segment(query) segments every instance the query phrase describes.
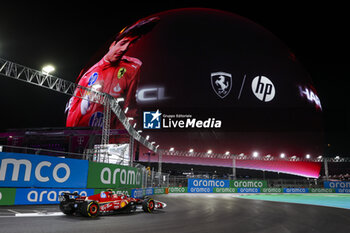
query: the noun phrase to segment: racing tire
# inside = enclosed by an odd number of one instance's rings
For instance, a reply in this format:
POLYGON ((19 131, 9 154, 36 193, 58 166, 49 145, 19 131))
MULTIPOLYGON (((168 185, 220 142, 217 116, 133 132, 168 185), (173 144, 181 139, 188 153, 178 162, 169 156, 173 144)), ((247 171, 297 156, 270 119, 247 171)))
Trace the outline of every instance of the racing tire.
POLYGON ((155 207, 155 201, 153 199, 149 198, 147 199, 145 199, 142 204, 142 210, 143 208, 144 212, 147 212, 152 213, 154 211, 155 207))
POLYGON ((60 211, 61 210, 64 214, 69 215, 73 215, 75 211, 73 207, 72 209, 72 206, 69 204, 62 202, 59 204, 60 211))
POLYGON ((92 202, 86 202, 82 203, 80 207, 80 211, 81 215, 88 217, 89 217, 93 218, 98 216, 100 212, 100 208, 98 202, 94 201, 90 201, 92 202))

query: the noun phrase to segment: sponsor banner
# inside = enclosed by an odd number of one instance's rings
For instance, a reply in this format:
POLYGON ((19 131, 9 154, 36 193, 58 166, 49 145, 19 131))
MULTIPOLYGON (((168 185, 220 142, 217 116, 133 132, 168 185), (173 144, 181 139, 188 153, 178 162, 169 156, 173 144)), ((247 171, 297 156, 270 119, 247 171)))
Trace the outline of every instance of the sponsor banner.
POLYGON ((132 189, 131 192, 131 197, 136 198, 142 198, 144 195, 144 189, 132 189))
POLYGON ((237 188, 213 188, 213 192, 216 193, 237 193, 237 188))
POLYGON ((206 179, 188 179, 188 188, 210 188, 212 191, 214 187, 215 188, 229 188, 230 186, 230 181, 228 180, 224 180, 206 179))
POLYGON ((350 189, 335 189, 335 192, 338 193, 350 193, 350 189))
POLYGON ((0 205, 14 205, 16 193, 16 189, 14 188, 0 188, 0 205))
POLYGON ((94 194, 94 190, 92 189, 42 189, 22 188, 18 188, 16 192, 15 200, 14 204, 17 205, 21 205, 42 204, 57 204, 59 203, 58 199, 60 194, 64 192, 70 192, 72 193, 76 191, 81 195, 86 196, 90 196, 94 194))
POLYGON ((170 194, 171 193, 186 193, 188 192, 188 188, 186 187, 170 187, 168 189, 170 194))
POLYGON ((283 189, 281 188, 262 188, 260 189, 261 193, 283 193, 283 189))
POLYGON ((154 195, 163 194, 167 194, 166 188, 154 188, 154 195))
POLYGON ((325 181, 324 184, 324 188, 328 188, 341 189, 350 189, 350 181, 325 181))
POLYGON ((154 194, 154 189, 152 188, 146 188, 144 189, 132 189, 131 192, 131 197, 136 198, 143 198, 145 196, 149 196, 154 194))
POLYGON ((308 193, 309 191, 309 189, 307 188, 284 188, 283 191, 285 193, 308 193))
POLYGON ((88 176, 87 183, 87 188, 141 188, 142 184, 142 176, 140 170, 136 168, 119 165, 101 163, 89 162, 88 176))
POLYGON ((267 188, 267 181, 261 180, 230 180, 230 187, 235 188, 267 188))
POLYGON ((26 154, 12 153, 0 152, 0 187, 43 187, 66 188, 85 188, 86 186, 88 171, 88 161, 73 159, 68 159, 46 156, 26 154))
POLYGON ((154 189, 152 188, 148 188, 144 189, 144 192, 146 196, 150 195, 154 195, 154 189))
MULTIPOLYGON (((117 189, 112 189, 113 192, 118 195, 126 195, 130 196, 131 194, 131 189, 127 189, 119 188, 117 189)), ((107 191, 106 189, 94 189, 94 194, 99 194, 99 193, 107 191)))
POLYGON ((239 193, 260 193, 260 188, 238 188, 237 191, 239 193))
POLYGON ((335 189, 325 188, 309 188, 309 192, 312 193, 334 193, 335 191, 335 189))
POLYGON ((213 193, 213 187, 188 187, 188 193, 213 193))

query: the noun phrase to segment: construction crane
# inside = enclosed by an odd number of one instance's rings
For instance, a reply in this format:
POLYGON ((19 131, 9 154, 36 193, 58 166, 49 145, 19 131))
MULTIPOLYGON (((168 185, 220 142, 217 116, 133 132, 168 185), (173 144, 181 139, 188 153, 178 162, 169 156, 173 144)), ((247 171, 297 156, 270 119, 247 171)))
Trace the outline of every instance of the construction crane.
POLYGON ((51 90, 74 97, 83 98, 89 93, 92 102, 104 105, 104 113, 101 144, 105 145, 109 143, 110 129, 110 125, 111 111, 115 114, 130 136, 130 153, 132 156, 133 144, 134 140, 136 140, 150 150, 156 152, 158 147, 156 147, 138 133, 129 122, 128 118, 118 103, 119 101, 108 94, 97 91, 51 75, 37 70, 26 67, 4 59, 0 58, 0 76, 8 77, 51 90))

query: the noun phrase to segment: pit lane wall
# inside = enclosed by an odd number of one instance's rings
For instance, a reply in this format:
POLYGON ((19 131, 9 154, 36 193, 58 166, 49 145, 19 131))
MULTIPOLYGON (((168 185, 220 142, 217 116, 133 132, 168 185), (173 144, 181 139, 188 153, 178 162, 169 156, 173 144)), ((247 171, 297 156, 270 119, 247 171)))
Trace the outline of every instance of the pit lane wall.
MULTIPOLYGON (((84 160, 70 159, 39 155, 27 154, 0 152, 0 205, 15 205, 38 204, 54 204, 58 203, 58 196, 63 192, 72 192, 76 191, 80 194, 89 196, 110 188, 114 190, 118 193, 123 193, 133 195, 138 189, 142 187, 142 171, 136 168, 118 165, 91 162, 84 160)), ((141 192, 150 193, 150 189, 141 192)), ((152 194, 160 190, 152 190, 152 194)))

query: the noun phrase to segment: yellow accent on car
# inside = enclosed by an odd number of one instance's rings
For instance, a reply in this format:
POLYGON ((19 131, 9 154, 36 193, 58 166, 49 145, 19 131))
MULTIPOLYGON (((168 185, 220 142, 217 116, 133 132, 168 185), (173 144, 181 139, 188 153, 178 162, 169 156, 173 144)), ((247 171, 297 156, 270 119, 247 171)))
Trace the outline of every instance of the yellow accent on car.
POLYGON ((121 208, 123 208, 129 203, 126 201, 122 201, 120 205, 121 208))

